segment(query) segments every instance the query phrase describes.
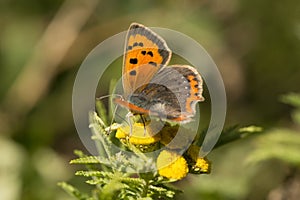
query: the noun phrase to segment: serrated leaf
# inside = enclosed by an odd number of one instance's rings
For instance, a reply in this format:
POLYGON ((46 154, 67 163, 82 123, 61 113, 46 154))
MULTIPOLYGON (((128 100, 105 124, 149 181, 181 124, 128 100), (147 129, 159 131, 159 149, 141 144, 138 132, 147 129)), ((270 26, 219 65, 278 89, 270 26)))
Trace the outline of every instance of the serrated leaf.
POLYGON ((106 127, 102 127, 101 124, 101 120, 95 112, 91 112, 89 116, 90 116, 90 127, 94 137, 93 137, 95 141, 99 156, 107 158, 109 158, 114 154, 117 152, 112 152, 112 147, 111 149, 112 143, 107 136, 107 132, 105 130, 106 127))
POLYGON ((102 184, 104 181, 103 179, 89 179, 91 180, 87 180, 86 183, 92 185, 102 184))
POLYGON ((93 156, 89 156, 87 157, 83 157, 74 159, 70 161, 70 164, 99 164, 110 165, 110 161, 108 159, 100 157, 93 156))
POLYGON ((96 171, 77 171, 75 174, 75 175, 89 177, 112 177, 113 175, 114 174, 110 172, 96 171))
POLYGON ((149 186, 149 190, 150 190, 152 194, 151 196, 155 197, 154 198, 154 199, 158 198, 167 199, 174 199, 175 196, 177 192, 175 190, 169 189, 165 189, 167 188, 151 185, 149 186))
POLYGON ((82 157, 87 157, 87 155, 86 155, 80 150, 74 150, 74 154, 79 157, 81 158, 82 157))

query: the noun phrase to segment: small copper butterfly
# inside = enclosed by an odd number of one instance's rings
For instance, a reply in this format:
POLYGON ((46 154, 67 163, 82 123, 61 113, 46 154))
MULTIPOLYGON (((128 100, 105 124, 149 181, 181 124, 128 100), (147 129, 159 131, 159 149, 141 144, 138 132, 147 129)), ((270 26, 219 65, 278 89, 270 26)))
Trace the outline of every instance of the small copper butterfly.
POLYGON ((114 101, 118 104, 129 109, 133 114, 146 115, 153 115, 168 120, 181 123, 189 122, 196 113, 196 103, 204 100, 202 95, 203 87, 202 89, 203 82, 201 77, 195 68, 187 65, 175 65, 167 66, 171 58, 172 53, 164 40, 150 29, 138 23, 132 23, 127 33, 125 44, 125 51, 123 61, 122 76, 122 80, 124 92, 124 98, 115 98, 114 101))

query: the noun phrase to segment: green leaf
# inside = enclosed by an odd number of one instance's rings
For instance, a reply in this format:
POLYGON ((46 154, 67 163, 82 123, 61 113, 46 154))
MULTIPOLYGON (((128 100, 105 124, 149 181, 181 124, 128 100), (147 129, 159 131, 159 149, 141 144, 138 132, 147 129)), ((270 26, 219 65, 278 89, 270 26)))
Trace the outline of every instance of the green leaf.
POLYGON ((67 182, 59 182, 58 185, 60 187, 64 190, 69 194, 74 197, 80 200, 95 200, 95 199, 91 197, 86 194, 82 193, 76 188, 71 185, 66 183, 67 182))
POLYGON ((298 132, 287 129, 275 129, 266 134, 260 136, 258 139, 257 147, 249 157, 248 156, 247 162, 252 164, 255 163, 270 159, 278 159, 288 163, 296 166, 300 166, 300 136, 298 132))
POLYGON ((262 127, 254 126, 253 125, 251 126, 245 127, 238 129, 239 132, 244 133, 251 133, 262 132, 263 131, 262 127))
POLYGON ((112 177, 113 175, 114 174, 110 172, 96 171, 77 171, 75 174, 75 175, 87 177, 112 177))
POLYGON ((70 163, 71 164, 99 164, 110 165, 110 161, 107 159, 102 157, 90 156, 86 156, 88 157, 83 157, 71 160, 70 163))
POLYGON ((298 108, 300 108, 300 94, 296 93, 290 93, 280 96, 280 101, 287 104, 294 106, 298 108))
POLYGON ((107 113, 104 105, 101 100, 97 99, 96 102, 96 110, 98 114, 100 119, 101 119, 101 122, 104 127, 107 126, 108 122, 107 117, 107 113))
POLYGON ((79 157, 87 157, 87 155, 86 155, 80 150, 74 150, 74 154, 79 157))
POLYGON ((112 143, 107 136, 107 132, 105 130, 106 127, 103 127, 103 123, 101 119, 95 112, 90 112, 90 127, 94 135, 94 140, 95 140, 99 155, 99 156, 110 159, 111 156, 117 152, 112 152, 112 147, 111 149, 112 143))
POLYGON ((292 117, 293 121, 299 125, 300 125, 300 109, 298 109, 292 112, 292 117))
POLYGON ((216 148, 226 144, 230 143, 239 139, 247 137, 256 133, 259 133, 263 131, 264 130, 260 127, 256 126, 251 126, 239 128, 236 124, 236 126, 234 126, 222 131, 221 135, 217 143, 214 148, 216 148))
POLYGON ((111 180, 108 184, 103 187, 100 194, 101 194, 101 199, 106 200, 112 200, 117 199, 116 196, 118 195, 119 191, 126 188, 127 186, 127 185, 122 183, 117 180, 111 180))
POLYGON ((149 189, 152 193, 151 197, 152 195, 154 198, 155 199, 159 198, 168 199, 174 199, 175 195, 179 192, 182 192, 179 190, 175 190, 177 189, 170 188, 164 185, 160 186, 151 185, 150 184, 149 189))

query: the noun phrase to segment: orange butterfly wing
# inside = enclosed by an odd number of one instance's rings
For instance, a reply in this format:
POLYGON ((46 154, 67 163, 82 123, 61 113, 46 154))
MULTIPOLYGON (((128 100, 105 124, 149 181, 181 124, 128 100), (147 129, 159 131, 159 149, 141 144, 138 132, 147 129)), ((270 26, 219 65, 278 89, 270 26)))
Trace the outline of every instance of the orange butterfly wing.
POLYGON ((126 98, 136 90, 137 88, 145 86, 153 77, 158 71, 162 67, 168 64, 172 54, 165 41, 159 36, 148 28, 140 24, 132 23, 129 28, 126 38, 125 47, 125 52, 123 62, 122 78, 125 98, 126 98))

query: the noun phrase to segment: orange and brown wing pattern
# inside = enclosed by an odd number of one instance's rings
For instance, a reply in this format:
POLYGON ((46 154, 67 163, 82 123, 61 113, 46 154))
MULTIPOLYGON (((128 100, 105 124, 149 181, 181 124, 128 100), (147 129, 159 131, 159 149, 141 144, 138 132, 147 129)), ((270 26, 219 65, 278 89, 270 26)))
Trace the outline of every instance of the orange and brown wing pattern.
POLYGON ((165 98, 165 108, 166 112, 165 114, 170 116, 169 118, 174 121, 186 122, 190 121, 193 116, 195 115, 196 111, 196 103, 200 101, 204 101, 204 97, 202 96, 203 88, 203 82, 202 78, 196 69, 190 66, 186 65, 171 65, 173 66, 164 67, 158 74, 154 81, 165 86, 173 93, 177 100, 172 100, 169 98, 165 98), (176 112, 172 113, 168 113, 168 109, 173 109, 176 108, 176 112))
POLYGON ((174 121, 181 122, 189 122, 196 112, 196 103, 205 99, 202 95, 203 89, 203 82, 201 77, 197 70, 187 65, 173 65, 171 66, 163 67, 144 88, 138 88, 128 100, 135 105, 129 106, 133 112, 146 114, 150 112, 154 115, 174 121))
POLYGON ((123 68, 122 75, 125 98, 132 93, 135 89, 144 85, 148 83, 158 71, 161 67, 167 65, 171 57, 171 51, 168 47, 166 43, 163 39, 148 28, 140 24, 134 23, 130 25, 127 35, 125 45, 125 52, 123 62, 123 68))

